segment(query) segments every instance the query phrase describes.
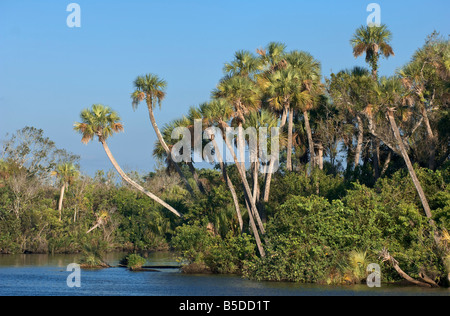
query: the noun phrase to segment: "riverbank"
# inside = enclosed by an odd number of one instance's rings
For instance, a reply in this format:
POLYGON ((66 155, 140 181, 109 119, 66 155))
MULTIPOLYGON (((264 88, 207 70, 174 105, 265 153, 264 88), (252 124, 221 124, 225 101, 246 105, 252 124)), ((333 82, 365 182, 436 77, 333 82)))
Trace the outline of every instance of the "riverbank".
MULTIPOLYGON (((254 281, 233 275, 200 274, 182 274, 179 269, 163 270, 157 273, 133 272, 123 268, 114 267, 100 270, 81 270, 81 288, 69 288, 66 283, 67 279, 71 272, 66 271, 67 265, 77 260, 78 255, 0 255, 0 296, 133 296, 285 296, 314 296, 318 295, 329 296, 390 296, 394 295, 423 296, 431 295, 450 296, 450 291, 446 289, 424 289, 412 286, 404 286, 388 284, 382 284, 382 288, 370 288, 364 285, 344 286, 329 286, 288 282, 276 282, 254 281)), ((158 265, 160 266, 177 264, 171 253, 150 253, 148 259, 148 266, 158 265)), ((105 254, 105 260, 113 266, 117 266, 124 253, 105 254)))

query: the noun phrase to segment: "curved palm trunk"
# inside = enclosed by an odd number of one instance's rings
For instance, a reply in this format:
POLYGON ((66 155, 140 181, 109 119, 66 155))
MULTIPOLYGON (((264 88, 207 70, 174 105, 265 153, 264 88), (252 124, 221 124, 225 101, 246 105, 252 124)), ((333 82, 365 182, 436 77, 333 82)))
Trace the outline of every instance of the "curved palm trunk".
POLYGON ((95 225, 86 232, 86 234, 88 234, 103 224, 101 221, 98 221, 95 225))
MULTIPOLYGON (((154 115, 152 105, 153 104, 149 103, 148 106, 149 115, 151 123, 154 129, 159 141, 166 152, 166 153, 171 161, 172 159, 172 154, 163 137, 157 125, 154 115)), ((173 164, 177 172, 181 178, 190 194, 194 196, 194 192, 187 179, 179 166, 175 161, 173 164)))
POLYGON ((62 219, 62 213, 63 201, 65 192, 66 184, 64 183, 61 188, 59 201, 58 205, 59 217, 59 221, 63 220, 62 219))
POLYGON ((286 166, 288 171, 292 171, 293 170, 292 165, 292 156, 293 136, 293 123, 294 111, 292 108, 289 112, 288 131, 288 135, 287 154, 287 161, 286 166))
POLYGON ((391 256, 387 250, 383 249, 383 250, 380 255, 380 257, 384 260, 382 261, 386 261, 390 262, 399 275, 406 280, 411 283, 422 287, 432 287, 432 285, 416 280, 411 277, 401 269, 397 260, 391 256))
POLYGON ((425 213, 433 227, 434 223, 432 217, 431 210, 424 192, 422 187, 418 179, 412 164, 410 160, 407 152, 405 148, 397 125, 395 120, 394 113, 392 109, 388 109, 387 115, 389 120, 397 142, 397 144, 400 150, 410 175, 421 200, 425 213))
POLYGON ((356 168, 359 165, 360 161, 362 147, 364 139, 364 131, 363 122, 360 116, 361 115, 356 115, 356 116, 358 123, 358 136, 357 145, 355 151, 354 167, 356 168))
POLYGON ((312 137, 312 131, 310 125, 308 113, 305 109, 303 112, 305 123, 305 128, 307 132, 307 134, 309 146, 310 155, 311 163, 312 168, 314 168, 316 164, 316 160, 315 153, 314 145, 312 137))
POLYGON ((108 146, 107 145, 106 141, 102 140, 100 140, 107 155, 114 167, 122 178, 128 183, 139 191, 146 195, 161 205, 166 208, 174 214, 179 217, 182 217, 182 215, 172 207, 165 202, 163 200, 156 196, 152 193, 146 190, 141 186, 135 182, 122 170, 113 156, 108 146))

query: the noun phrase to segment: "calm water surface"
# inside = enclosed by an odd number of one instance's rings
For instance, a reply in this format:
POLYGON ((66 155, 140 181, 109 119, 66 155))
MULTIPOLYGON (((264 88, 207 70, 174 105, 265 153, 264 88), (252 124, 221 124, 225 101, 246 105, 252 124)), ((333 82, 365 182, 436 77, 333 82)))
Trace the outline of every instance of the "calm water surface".
MULTIPOLYGON (((81 270, 81 288, 68 288, 66 281, 71 272, 66 271, 67 265, 74 262, 78 262, 79 255, 0 255, 0 296, 94 296, 281 296, 343 295, 347 296, 366 295, 433 295, 450 296, 450 289, 425 289, 414 287, 404 287, 385 285, 377 289, 371 289, 364 285, 342 287, 310 285, 290 283, 256 282, 243 279, 237 276, 195 275, 185 275, 174 269, 157 272, 131 272, 123 268, 114 268, 98 270, 81 270)), ((177 265, 175 258, 169 253, 156 253, 149 255, 147 265, 177 265)), ((116 265, 125 254, 115 253, 106 255, 105 260, 111 265, 116 265)))

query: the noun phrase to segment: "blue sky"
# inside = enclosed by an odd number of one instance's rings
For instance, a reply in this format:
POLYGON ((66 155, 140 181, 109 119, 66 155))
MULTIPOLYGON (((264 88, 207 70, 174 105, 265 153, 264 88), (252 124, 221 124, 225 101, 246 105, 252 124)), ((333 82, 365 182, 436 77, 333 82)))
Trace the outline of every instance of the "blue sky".
POLYGON ((393 35, 392 43, 396 56, 381 62, 380 75, 389 75, 408 61, 416 49, 423 45, 425 37, 435 29, 446 35, 450 33, 450 2, 446 0, 419 1, 415 0, 376 1, 350 0, 306 1, 226 0, 148 0, 110 1, 100 0, 0 0, 0 137, 28 125, 43 129, 46 135, 61 147, 81 155, 82 170, 92 175, 98 168, 107 170, 111 167, 100 145, 94 142, 87 146, 80 143, 80 136, 73 132, 72 127, 82 109, 97 103, 109 105, 121 115, 126 131, 110 140, 110 147, 119 163, 127 170, 150 171, 156 166, 151 154, 156 137, 151 127, 145 106, 132 111, 130 94, 133 90, 132 82, 139 74, 156 73, 168 82, 167 96, 161 111, 156 109, 156 118, 160 126, 186 113, 189 107, 209 100, 210 93, 221 77, 224 63, 232 60, 235 51, 243 49, 254 51, 272 41, 285 42, 289 48, 308 51, 321 61, 324 75, 357 65, 365 66, 364 58, 354 59, 349 41, 356 28, 365 23, 369 14, 366 10, 368 3, 375 2, 381 6, 381 22, 387 24, 393 35), (66 24, 67 15, 66 8, 73 1, 81 6, 81 28, 69 28, 66 24))

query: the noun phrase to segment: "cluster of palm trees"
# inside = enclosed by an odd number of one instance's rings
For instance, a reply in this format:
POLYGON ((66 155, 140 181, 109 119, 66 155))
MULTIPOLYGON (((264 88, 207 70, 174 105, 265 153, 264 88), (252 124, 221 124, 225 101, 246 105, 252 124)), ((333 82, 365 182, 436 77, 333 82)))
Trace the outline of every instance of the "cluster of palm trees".
MULTIPOLYGON (((311 111, 330 102, 345 115, 347 121, 353 124, 357 131, 356 146, 353 152, 353 164, 356 168, 360 163, 365 138, 369 137, 372 144, 375 178, 386 170, 380 170, 380 146, 384 145, 391 149, 385 161, 389 164, 391 154, 397 154, 403 158, 420 197, 427 217, 431 220, 431 211, 408 155, 405 138, 396 121, 400 118, 403 125, 414 106, 422 113, 423 122, 428 123, 427 113, 432 106, 425 100, 423 82, 423 70, 433 66, 439 76, 449 76, 448 64, 441 65, 439 60, 427 63, 427 67, 414 64, 408 65, 401 74, 388 78, 378 78, 379 58, 394 55, 390 42, 392 35, 385 25, 359 28, 351 41, 355 58, 365 53, 371 72, 361 67, 339 72, 323 82, 320 62, 306 51, 286 51, 286 44, 273 42, 253 53, 246 51, 237 51, 233 60, 223 66, 224 76, 212 92, 210 101, 190 108, 188 114, 169 123, 160 130, 157 125, 153 110, 164 100, 167 83, 156 75, 152 74, 137 77, 134 83, 135 91, 131 94, 133 110, 143 101, 147 104, 150 120, 158 139, 153 154, 166 161, 169 168, 176 170, 190 194, 208 194, 192 162, 186 162, 195 181, 194 188, 183 173, 183 168, 174 160, 173 151, 176 141, 170 136, 176 127, 186 127, 193 131, 196 121, 201 121, 203 131, 213 128, 221 133, 208 133, 215 160, 232 195, 241 232, 244 227, 237 190, 228 173, 227 162, 224 158, 225 152, 231 153, 243 190, 243 196, 249 217, 249 226, 254 236, 261 256, 265 256, 261 235, 265 234, 262 217, 265 202, 269 201, 273 171, 280 163, 278 153, 270 152, 264 157, 257 152, 251 154, 259 158, 246 165, 245 156, 248 140, 242 131, 249 127, 278 127, 281 131, 279 135, 265 135, 269 143, 273 136, 279 137, 279 149, 286 150, 285 172, 295 172, 293 160, 296 152, 308 153, 309 169, 323 168, 324 146, 320 137, 314 135, 310 117, 311 111), (235 127, 240 132, 233 140, 226 136, 228 127, 235 127), (390 123, 391 132, 379 128, 380 122, 383 118, 390 123), (220 134, 222 139, 215 139, 220 134)), ((114 167, 125 181, 176 215, 182 217, 178 211, 138 184, 123 172, 110 152, 106 140, 115 133, 123 131, 123 126, 117 113, 105 106, 97 104, 81 112, 81 123, 75 123, 75 130, 83 135, 82 141, 86 143, 97 137, 114 167)), ((190 155, 204 155, 193 146, 190 155)), ((429 134, 430 145, 436 143, 432 130, 429 134)), ((435 163, 430 158, 430 167, 435 163)))

